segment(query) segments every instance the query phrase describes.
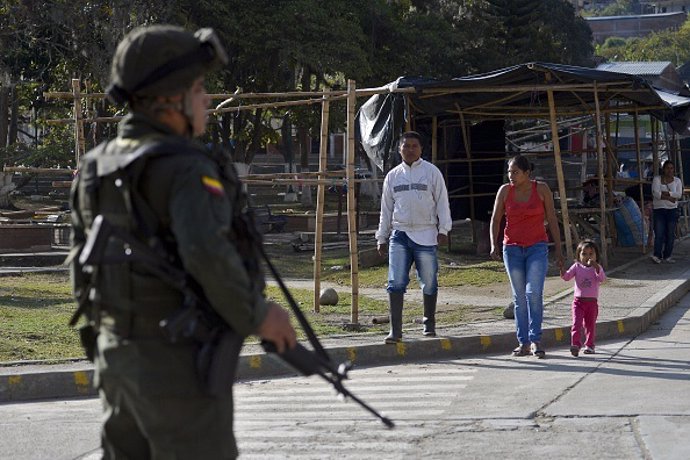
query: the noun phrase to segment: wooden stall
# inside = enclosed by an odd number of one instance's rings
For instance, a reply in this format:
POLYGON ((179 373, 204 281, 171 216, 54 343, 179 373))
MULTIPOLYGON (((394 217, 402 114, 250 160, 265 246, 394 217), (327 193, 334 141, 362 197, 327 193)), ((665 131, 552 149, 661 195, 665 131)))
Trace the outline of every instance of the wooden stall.
MULTIPOLYGON (((493 186, 480 189, 482 172, 498 164, 502 169, 506 159, 522 151, 506 143, 504 130, 490 128, 489 123, 542 122, 548 123, 550 147, 544 154, 551 158, 556 175, 554 188, 562 221, 567 258, 571 258, 577 241, 573 241, 571 211, 567 206, 575 188, 564 174, 560 129, 560 123, 579 117, 589 119, 594 141, 592 146, 582 146, 577 154, 593 156, 596 160, 596 174, 599 190, 612 190, 619 184, 614 172, 616 168, 615 145, 611 135, 610 118, 619 114, 629 114, 635 118, 646 116, 665 122, 679 130, 687 126, 690 92, 686 89, 680 94, 671 94, 653 87, 640 77, 579 67, 542 63, 527 63, 491 72, 443 81, 419 78, 400 78, 389 85, 390 93, 374 96, 363 106, 359 116, 363 149, 381 167, 385 167, 394 151, 393 141, 403 129, 414 129, 431 138, 431 157, 449 179, 451 165, 464 164, 465 183, 461 189, 449 185, 450 197, 469 201, 464 217, 473 219, 486 218, 486 203, 492 200, 503 179, 503 168, 493 186), (478 148, 473 139, 483 129, 493 129, 492 139, 499 138, 499 149, 489 150, 478 148), (390 120, 384 128, 377 122, 382 119, 390 120), (415 91, 399 94, 395 91, 410 89, 415 91), (452 122, 456 132, 449 131, 452 122)), ((610 193, 607 199, 602 192, 599 199, 597 225, 605 265, 614 229, 607 214, 613 207, 610 193)), ((655 136, 652 140, 656 156, 660 138, 655 136)), ((534 158, 540 154, 526 153, 534 158)), ((636 139, 638 153, 640 137, 636 139)))

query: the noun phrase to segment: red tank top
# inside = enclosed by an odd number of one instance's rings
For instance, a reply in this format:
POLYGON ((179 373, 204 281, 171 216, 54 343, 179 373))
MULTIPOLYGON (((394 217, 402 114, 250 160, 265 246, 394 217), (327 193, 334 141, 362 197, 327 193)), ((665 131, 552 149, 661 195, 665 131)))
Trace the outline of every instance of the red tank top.
POLYGON ((505 205, 506 225, 504 233, 504 244, 509 245, 516 245, 524 247, 530 246, 539 242, 548 242, 548 238, 546 232, 544 223, 545 219, 544 205, 537 190, 537 185, 536 181, 532 181, 531 193, 527 202, 517 202, 514 198, 514 186, 510 185, 507 197, 505 201, 505 205))

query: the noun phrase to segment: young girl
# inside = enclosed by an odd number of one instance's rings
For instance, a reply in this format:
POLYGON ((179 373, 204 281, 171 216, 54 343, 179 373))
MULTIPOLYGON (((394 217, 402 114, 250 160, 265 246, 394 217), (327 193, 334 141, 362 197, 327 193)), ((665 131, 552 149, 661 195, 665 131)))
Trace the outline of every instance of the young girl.
POLYGON ((599 250, 596 244, 591 240, 585 240, 580 242, 576 250, 576 261, 566 272, 561 271, 562 280, 568 281, 575 278, 574 298, 572 308, 571 346, 570 350, 572 355, 578 357, 581 346, 581 337, 580 332, 583 326, 585 331, 585 354, 594 354, 596 321, 598 316, 598 297, 599 285, 607 279, 602 266, 598 263, 599 255, 599 250))

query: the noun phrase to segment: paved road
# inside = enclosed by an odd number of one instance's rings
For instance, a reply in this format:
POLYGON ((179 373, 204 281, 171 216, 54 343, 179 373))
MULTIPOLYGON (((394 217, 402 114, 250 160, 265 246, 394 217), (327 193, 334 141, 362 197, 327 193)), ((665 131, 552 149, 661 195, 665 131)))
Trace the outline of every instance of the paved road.
MULTIPOLYGON (((571 358, 566 348, 554 349, 545 360, 492 355, 469 359, 414 363, 353 370, 348 388, 398 423, 394 430, 389 430, 353 403, 337 401, 332 390, 317 378, 289 378, 242 382, 236 386, 237 414, 236 429, 243 457, 247 459, 326 458, 386 459, 409 458, 541 458, 690 459, 690 294, 673 307, 645 333, 633 339, 599 343, 596 355, 571 358)), ((0 405, 0 459, 55 459, 98 458, 99 403, 95 398, 0 405)))

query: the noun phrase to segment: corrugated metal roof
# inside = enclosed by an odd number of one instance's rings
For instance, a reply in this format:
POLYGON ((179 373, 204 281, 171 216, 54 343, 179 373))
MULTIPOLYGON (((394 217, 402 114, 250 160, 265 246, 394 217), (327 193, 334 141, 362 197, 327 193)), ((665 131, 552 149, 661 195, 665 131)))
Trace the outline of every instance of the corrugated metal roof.
POLYGON ((646 19, 655 19, 668 17, 680 15, 685 15, 685 12, 680 11, 678 12, 673 12, 661 13, 638 15, 631 15, 609 16, 595 16, 585 17, 584 19, 589 22, 619 21, 635 20, 646 19))
POLYGON ((601 64, 596 67, 597 70, 603 70, 613 72, 642 76, 642 75, 651 76, 658 76, 662 74, 664 70, 671 66, 675 68, 671 61, 660 61, 638 62, 630 61, 632 62, 612 62, 601 64))

